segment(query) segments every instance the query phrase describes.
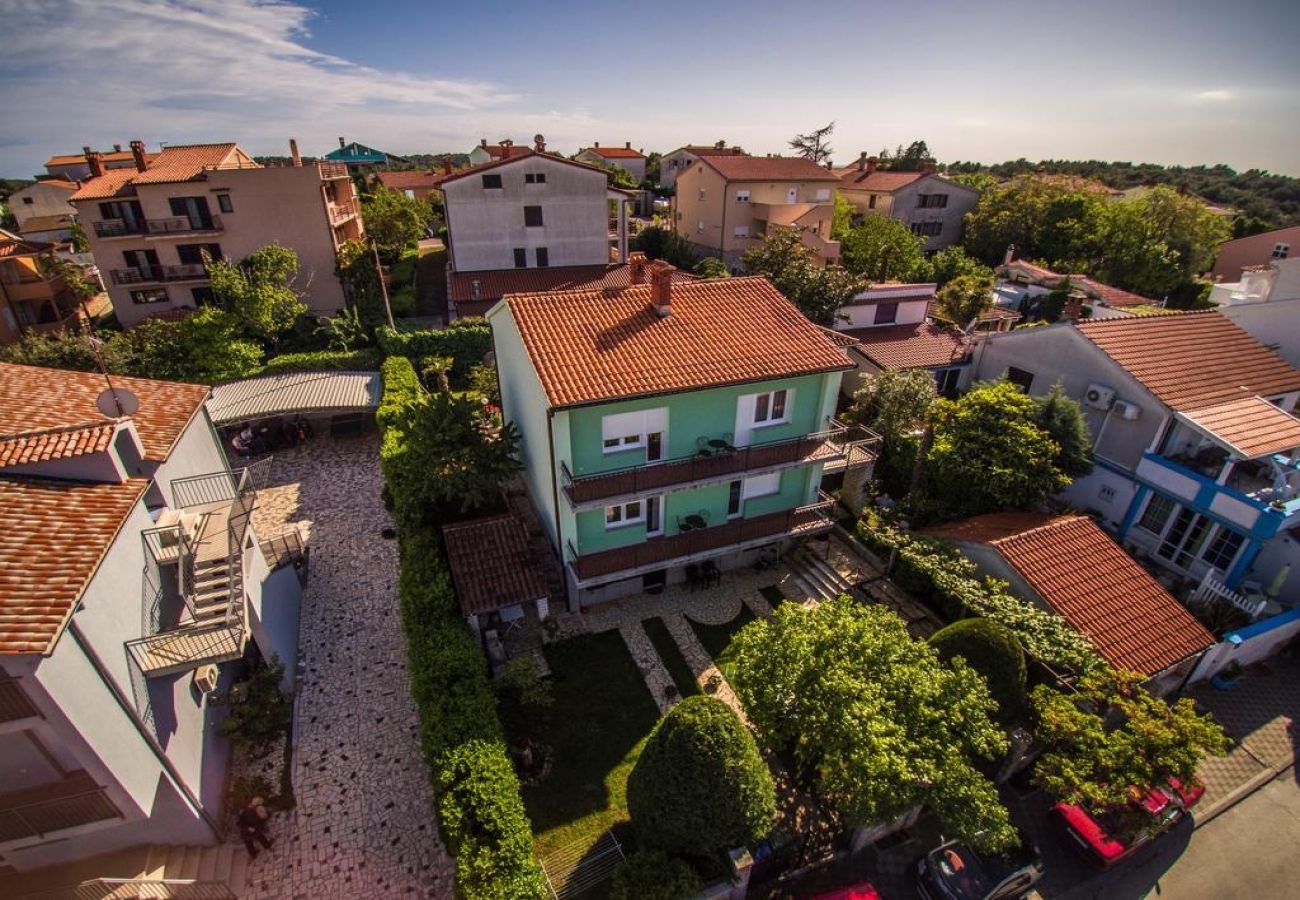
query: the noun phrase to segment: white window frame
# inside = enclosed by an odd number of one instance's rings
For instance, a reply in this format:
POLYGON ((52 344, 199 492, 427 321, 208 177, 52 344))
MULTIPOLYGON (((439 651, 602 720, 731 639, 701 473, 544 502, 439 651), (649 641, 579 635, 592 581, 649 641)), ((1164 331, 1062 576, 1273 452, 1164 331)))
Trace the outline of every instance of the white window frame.
POLYGON ((830 200, 830 189, 827 188, 816 189, 815 200, 819 202, 830 200))
POLYGON ((781 472, 777 471, 760 475, 747 477, 743 480, 742 489, 742 504, 748 500, 780 494, 781 488, 781 472))
POLYGON ((746 203, 750 202, 751 196, 750 190, 737 190, 735 200, 739 203, 746 203))
POLYGON ((667 407, 660 407, 651 409, 605 415, 601 421, 602 441, 602 453, 606 455, 648 448, 648 433, 661 432, 665 456, 667 452, 667 407))
POLYGON ((793 404, 794 389, 783 388, 767 392, 756 394, 754 398, 753 428, 760 428, 788 424, 790 420, 790 411, 793 404), (780 418, 773 417, 772 412, 776 403, 777 395, 782 395, 782 408, 780 418), (766 398, 766 411, 763 418, 759 419, 759 411, 760 403, 766 398))
POLYGON ((620 504, 605 507, 605 530, 610 531, 645 523, 646 502, 640 498, 620 504), (635 512, 632 511, 631 507, 635 507, 635 512))

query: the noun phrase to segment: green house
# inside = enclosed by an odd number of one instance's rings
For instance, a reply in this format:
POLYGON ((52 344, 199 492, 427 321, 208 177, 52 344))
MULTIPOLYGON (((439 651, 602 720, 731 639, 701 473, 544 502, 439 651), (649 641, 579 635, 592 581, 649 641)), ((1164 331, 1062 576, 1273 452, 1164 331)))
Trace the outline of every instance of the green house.
POLYGON ((527 489, 564 568, 571 609, 683 580, 708 561, 721 570, 750 563, 801 538, 832 529, 832 501, 819 491, 825 471, 871 461, 871 450, 833 418, 842 374, 853 366, 843 350, 762 277, 673 282, 671 265, 653 263, 646 278, 644 262, 634 259, 631 288, 508 295, 488 312, 494 335, 504 414, 520 428, 527 489))

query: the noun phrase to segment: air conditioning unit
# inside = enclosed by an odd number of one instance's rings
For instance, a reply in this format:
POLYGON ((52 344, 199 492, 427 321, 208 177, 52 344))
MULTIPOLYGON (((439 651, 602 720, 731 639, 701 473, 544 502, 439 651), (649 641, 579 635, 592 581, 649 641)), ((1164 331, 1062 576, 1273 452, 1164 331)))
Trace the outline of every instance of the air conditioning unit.
POLYGON ((1136 420, 1140 417, 1141 408, 1135 404, 1127 401, 1119 400, 1115 400, 1111 411, 1120 418, 1127 420, 1136 420))
POLYGON ((219 678, 219 667, 213 663, 195 668, 193 675, 193 685, 202 693, 210 693, 216 690, 219 678))
POLYGON ((1093 383, 1088 386, 1084 396, 1085 403, 1091 407, 1103 410, 1110 409, 1115 399, 1115 390, 1100 384, 1093 383))

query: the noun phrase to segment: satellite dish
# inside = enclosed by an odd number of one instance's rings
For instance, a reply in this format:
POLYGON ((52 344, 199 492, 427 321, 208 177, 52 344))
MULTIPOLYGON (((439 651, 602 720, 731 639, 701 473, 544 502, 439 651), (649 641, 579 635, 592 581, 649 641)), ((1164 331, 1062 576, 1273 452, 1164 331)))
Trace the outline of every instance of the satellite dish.
POLYGON ((139 400, 132 392, 124 388, 116 388, 110 387, 102 392, 96 399, 96 407, 104 415, 111 418, 133 415, 139 409, 139 400))

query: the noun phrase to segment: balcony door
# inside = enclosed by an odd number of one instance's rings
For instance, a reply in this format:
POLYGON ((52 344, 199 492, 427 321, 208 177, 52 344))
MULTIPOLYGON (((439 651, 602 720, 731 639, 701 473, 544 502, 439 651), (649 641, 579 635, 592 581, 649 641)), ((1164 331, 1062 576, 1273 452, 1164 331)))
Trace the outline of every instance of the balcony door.
POLYGON ((659 495, 646 497, 645 503, 646 525, 646 533, 647 537, 662 535, 663 531, 663 497, 659 495))
POLYGON ((123 251, 123 258, 127 268, 136 269, 144 279, 155 277, 159 270, 159 259, 156 250, 148 249, 146 250, 133 250, 123 251))
POLYGON ((664 435, 662 431, 649 432, 646 437, 646 458, 648 463, 652 463, 662 461, 664 450, 664 435))
POLYGON ((174 197, 169 199, 171 214, 175 217, 187 218, 191 228, 195 230, 211 229, 213 222, 206 197, 174 197))

